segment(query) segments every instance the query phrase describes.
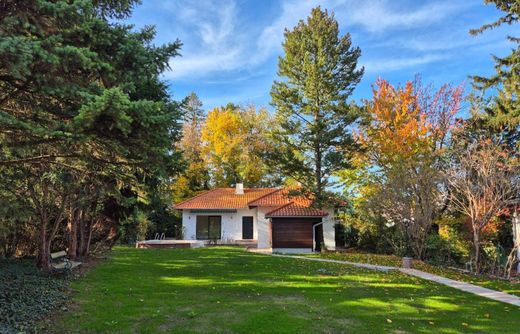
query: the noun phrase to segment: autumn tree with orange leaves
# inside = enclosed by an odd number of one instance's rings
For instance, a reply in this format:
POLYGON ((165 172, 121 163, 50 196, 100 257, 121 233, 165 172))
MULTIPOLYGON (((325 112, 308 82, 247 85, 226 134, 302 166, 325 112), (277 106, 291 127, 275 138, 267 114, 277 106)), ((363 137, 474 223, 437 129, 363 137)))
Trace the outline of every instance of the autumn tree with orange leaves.
POLYGON ((420 259, 424 259, 426 240, 435 221, 447 207, 445 192, 445 180, 443 176, 445 148, 450 139, 450 132, 456 124, 456 115, 459 109, 462 92, 461 88, 444 85, 435 92, 431 86, 423 86, 419 79, 407 83, 402 87, 395 87, 386 81, 379 78, 373 88, 373 99, 365 102, 366 114, 359 131, 357 138, 364 150, 359 160, 372 179, 369 185, 372 189, 368 201, 373 211, 384 218, 389 226, 396 226, 404 241, 406 248, 405 252, 420 259))

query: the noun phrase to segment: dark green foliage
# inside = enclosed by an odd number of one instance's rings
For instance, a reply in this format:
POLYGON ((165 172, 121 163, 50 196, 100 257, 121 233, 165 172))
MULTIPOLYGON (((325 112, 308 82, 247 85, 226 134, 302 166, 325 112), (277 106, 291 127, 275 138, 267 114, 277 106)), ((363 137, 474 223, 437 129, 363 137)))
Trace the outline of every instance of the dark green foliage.
POLYGON ((35 267, 33 261, 26 259, 19 260, 0 260, 0 333, 8 333, 33 332, 34 328, 36 322, 49 316, 49 312, 55 309, 66 301, 68 297, 67 290, 68 282, 66 278, 54 277, 43 274, 35 267))
POLYGON ((180 128, 178 121, 181 116, 178 104, 170 99, 166 84, 160 80, 160 74, 167 69, 171 58, 178 55, 181 43, 177 41, 160 46, 153 45, 155 29, 149 25, 137 31, 133 27, 117 21, 129 16, 133 7, 138 1, 129 0, 23 1, 0 1, 0 173, 4 181, 0 190, 0 200, 11 205, 8 199, 13 196, 21 202, 26 199, 27 219, 47 233, 39 242, 39 264, 44 267, 49 265, 43 262, 53 239, 63 231, 63 223, 79 220, 88 230, 97 222, 116 224, 132 213, 138 198, 143 199, 180 170, 180 153, 172 148, 172 142, 179 140, 180 128), (124 196, 126 191, 132 192, 135 196, 124 196))
POLYGON ((278 74, 283 81, 275 81, 271 89, 272 103, 276 109, 276 116, 280 127, 273 132, 279 148, 271 159, 286 175, 301 183, 305 189, 313 195, 318 206, 323 204, 327 188, 331 182, 331 177, 338 171, 348 166, 349 154, 354 145, 349 128, 357 117, 357 109, 346 102, 363 74, 363 68, 357 68, 357 62, 361 52, 359 48, 352 46, 350 35, 339 36, 338 24, 333 15, 316 7, 306 21, 301 20, 293 30, 286 30, 283 46, 285 55, 279 58, 278 74))
MULTIPOLYGON (((510 54, 504 57, 493 56, 495 63, 495 74, 489 77, 473 76, 474 86, 480 90, 497 89, 497 94, 490 105, 485 108, 485 113, 482 118, 484 122, 483 126, 487 126, 506 139, 510 146, 518 146, 520 138, 518 127, 520 123, 520 38, 517 36, 507 36, 508 40, 514 45, 510 54)), ((484 2, 488 4, 494 4, 498 10, 502 11, 505 14, 494 22, 484 25, 478 29, 474 29, 469 32, 475 36, 488 30, 493 29, 505 24, 518 27, 520 19, 520 2, 517 0, 485 0, 484 2)))

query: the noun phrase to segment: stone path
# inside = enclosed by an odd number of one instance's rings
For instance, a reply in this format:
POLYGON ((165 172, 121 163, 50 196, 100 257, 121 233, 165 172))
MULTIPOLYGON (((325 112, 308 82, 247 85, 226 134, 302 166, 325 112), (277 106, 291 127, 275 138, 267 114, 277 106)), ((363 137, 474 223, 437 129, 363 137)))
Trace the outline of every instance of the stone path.
POLYGON ((500 302, 506 303, 520 307, 520 297, 482 287, 468 283, 458 281, 414 269, 409 269, 369 264, 319 258, 313 258, 301 256, 274 254, 268 254, 274 256, 299 259, 322 262, 344 264, 362 268, 386 272, 399 270, 399 271, 408 275, 414 276, 441 284, 463 291, 500 302))

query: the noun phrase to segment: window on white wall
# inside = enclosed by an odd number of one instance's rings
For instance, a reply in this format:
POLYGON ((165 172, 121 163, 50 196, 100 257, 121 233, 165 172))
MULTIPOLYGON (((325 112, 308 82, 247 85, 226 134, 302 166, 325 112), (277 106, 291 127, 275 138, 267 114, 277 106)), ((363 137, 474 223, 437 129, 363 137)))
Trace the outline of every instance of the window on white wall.
POLYGON ((217 239, 221 239, 221 216, 196 216, 196 239, 206 240, 217 239))

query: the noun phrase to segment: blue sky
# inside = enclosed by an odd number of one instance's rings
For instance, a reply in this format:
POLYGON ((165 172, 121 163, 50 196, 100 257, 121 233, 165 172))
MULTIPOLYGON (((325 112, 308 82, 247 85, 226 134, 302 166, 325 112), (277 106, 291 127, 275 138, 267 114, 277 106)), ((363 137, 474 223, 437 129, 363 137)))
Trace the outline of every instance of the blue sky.
POLYGON ((352 35, 353 45, 361 47, 360 65, 365 66, 365 75, 351 98, 355 100, 370 98, 372 85, 379 76, 397 85, 413 78, 417 74, 422 74, 423 82, 438 85, 447 82, 455 84, 465 83, 469 91, 469 75, 486 75, 494 72, 491 54, 506 55, 512 47, 506 40, 505 36, 512 33, 512 27, 503 27, 475 37, 469 35, 468 30, 497 19, 500 14, 492 5, 484 5, 482 0, 425 1, 389 0, 326 0, 322 1, 286 0, 275 1, 271 0, 195 0, 145 0, 135 10, 130 22, 138 28, 147 25, 155 25, 157 30, 156 44, 161 44, 179 38, 183 44, 180 57, 173 58, 171 62, 172 71, 163 75, 169 83, 173 99, 181 99, 192 91, 198 94, 207 110, 231 102, 241 104, 253 103, 271 109, 269 92, 277 70, 277 58, 283 51, 281 46, 284 28, 292 28, 299 20, 307 17, 312 7, 319 5, 334 12, 342 34, 348 32, 352 35))

